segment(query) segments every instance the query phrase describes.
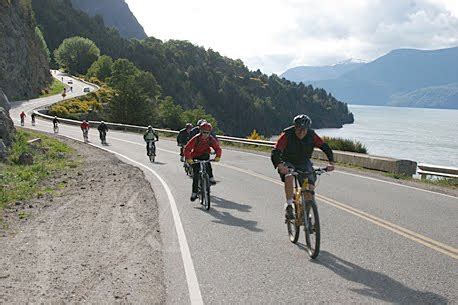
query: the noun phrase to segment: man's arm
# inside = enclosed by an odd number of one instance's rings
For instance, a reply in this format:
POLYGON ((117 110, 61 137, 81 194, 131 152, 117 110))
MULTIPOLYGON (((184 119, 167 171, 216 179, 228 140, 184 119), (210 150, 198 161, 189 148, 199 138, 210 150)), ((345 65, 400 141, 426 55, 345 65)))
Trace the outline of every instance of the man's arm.
POLYGON ((313 136, 313 140, 314 146, 322 150, 326 155, 330 163, 334 163, 334 159, 332 150, 327 143, 326 143, 314 132, 313 136))
POLYGON ((282 154, 287 145, 287 138, 285 133, 282 133, 276 143, 271 153, 271 160, 274 167, 277 168, 280 163, 282 163, 282 154))

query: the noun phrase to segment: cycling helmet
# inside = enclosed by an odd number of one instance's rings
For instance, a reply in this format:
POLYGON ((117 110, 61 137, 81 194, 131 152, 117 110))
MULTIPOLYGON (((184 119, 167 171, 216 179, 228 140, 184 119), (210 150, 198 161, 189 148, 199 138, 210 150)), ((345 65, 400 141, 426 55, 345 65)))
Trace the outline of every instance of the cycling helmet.
POLYGON ((147 127, 149 131, 152 130, 152 126, 150 125, 147 127))
POLYGON ((104 124, 104 121, 101 121, 101 124, 104 124))
POLYGON ((208 122, 204 119, 201 119, 197 121, 197 126, 200 126, 202 124, 208 122))
POLYGON ((187 129, 193 128, 193 125, 191 123, 187 123, 185 126, 186 130, 187 129))
POLYGON ((301 114, 296 116, 295 115, 293 122, 294 120, 294 124, 296 127, 307 128, 307 129, 311 126, 312 122, 310 118, 306 115, 305 114, 301 114))
POLYGON ((210 123, 206 122, 205 122, 200 125, 200 129, 206 131, 210 132, 212 129, 212 125, 210 123))

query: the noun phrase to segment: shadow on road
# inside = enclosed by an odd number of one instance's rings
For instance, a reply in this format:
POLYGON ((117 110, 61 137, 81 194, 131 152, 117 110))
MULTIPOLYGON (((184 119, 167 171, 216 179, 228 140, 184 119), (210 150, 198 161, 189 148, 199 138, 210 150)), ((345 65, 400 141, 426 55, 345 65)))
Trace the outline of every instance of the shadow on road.
POLYGON ((263 230, 257 227, 257 221, 247 220, 233 216, 231 213, 218 210, 223 209, 228 209, 237 210, 243 212, 249 212, 252 206, 242 204, 224 199, 219 197, 211 196, 211 200, 212 208, 207 212, 211 215, 216 218, 213 222, 222 224, 232 226, 242 227, 250 231, 255 232, 262 232, 263 230))
POLYGON ((447 304, 448 300, 442 296, 431 292, 425 292, 412 289, 382 273, 362 268, 355 264, 340 258, 326 251, 321 251, 317 259, 312 262, 323 266, 345 279, 365 286, 364 288, 350 289, 359 294, 376 299, 396 304, 447 304))

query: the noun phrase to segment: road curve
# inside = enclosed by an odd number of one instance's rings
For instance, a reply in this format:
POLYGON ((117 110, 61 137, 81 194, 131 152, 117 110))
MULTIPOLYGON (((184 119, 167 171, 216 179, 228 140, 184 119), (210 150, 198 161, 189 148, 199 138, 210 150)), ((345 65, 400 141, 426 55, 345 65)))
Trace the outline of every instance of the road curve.
MULTIPOLYGON (((318 202, 322 228, 322 251, 315 261, 308 260, 302 244, 292 245, 287 238, 282 209, 283 197, 282 186, 266 155, 224 149, 221 164, 215 164, 214 171, 218 184, 212 188, 212 209, 207 212, 189 201, 191 180, 185 176, 175 142, 163 139, 158 142, 157 164, 149 164, 142 138, 138 134, 110 131, 107 137, 110 146, 101 146, 95 128, 90 133, 91 144, 107 149, 125 161, 141 168, 151 183, 159 202, 161 230, 164 239, 168 299, 170 303, 318 303, 370 303, 441 304, 458 303, 458 198, 403 186, 346 172, 342 170, 321 177, 318 188, 318 202), (177 217, 182 226, 186 247, 176 227, 177 217), (196 281, 191 284, 188 264, 192 264, 196 281), (184 259, 187 246, 190 262, 184 259), (171 195, 176 207, 174 212, 171 195)), ((17 125, 20 111, 29 111, 33 108, 58 101, 62 97, 50 97, 41 99, 13 103, 10 113, 17 125)), ((60 126, 60 135, 82 139, 81 131, 76 126, 60 126)), ((34 129, 51 132, 53 124, 39 119, 34 129)), ((72 95, 81 95, 84 84, 74 79, 72 95)))

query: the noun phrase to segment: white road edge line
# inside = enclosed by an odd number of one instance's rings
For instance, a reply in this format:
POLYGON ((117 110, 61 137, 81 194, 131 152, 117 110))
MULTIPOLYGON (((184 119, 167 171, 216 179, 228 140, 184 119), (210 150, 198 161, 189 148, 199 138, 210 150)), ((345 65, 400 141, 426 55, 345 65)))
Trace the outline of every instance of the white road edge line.
MULTIPOLYGON (((203 304, 203 301, 192 258, 178 210, 175 200, 169 187, 165 181, 155 171, 148 167, 126 156, 116 152, 96 145, 91 143, 87 143, 90 145, 114 154, 119 156, 150 171, 161 183, 167 194, 172 212, 179 243, 187 281, 191 304, 203 304)), ((65 137, 82 142, 81 140, 73 137, 64 135, 65 137)))

